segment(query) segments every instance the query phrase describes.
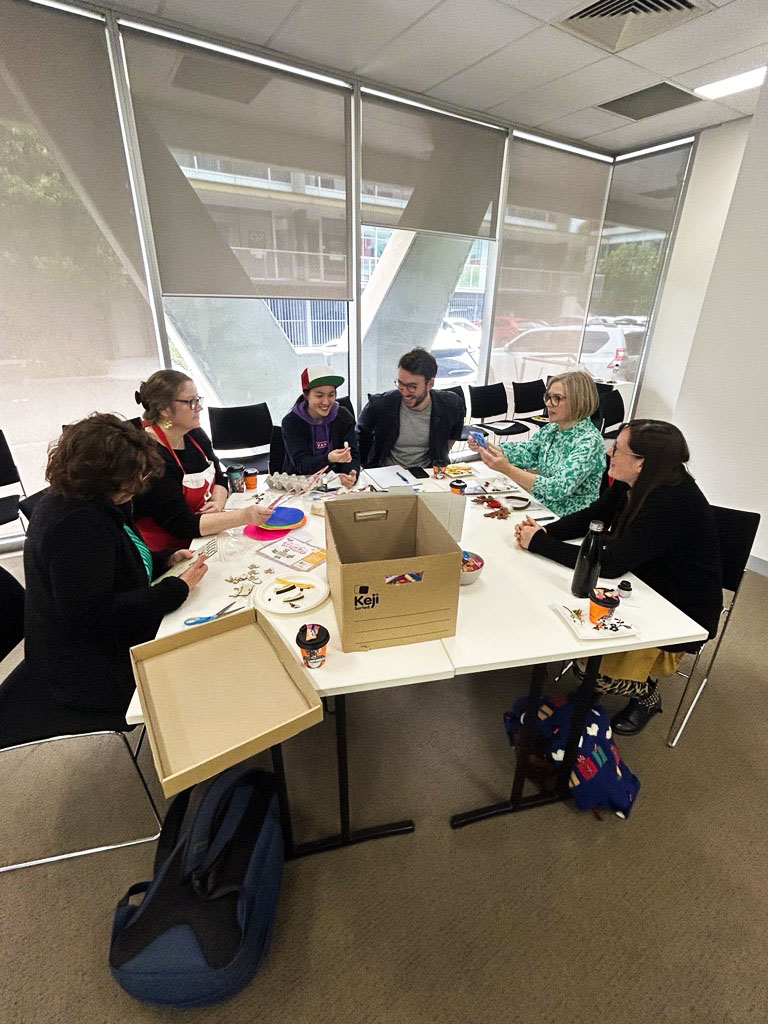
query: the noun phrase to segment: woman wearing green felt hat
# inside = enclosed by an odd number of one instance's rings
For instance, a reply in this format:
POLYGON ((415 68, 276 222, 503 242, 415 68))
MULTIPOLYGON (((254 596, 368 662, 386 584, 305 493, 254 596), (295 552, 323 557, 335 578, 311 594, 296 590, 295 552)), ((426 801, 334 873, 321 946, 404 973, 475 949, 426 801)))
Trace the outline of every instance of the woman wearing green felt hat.
POLYGON ((361 469, 353 415, 336 400, 336 389, 344 383, 344 378, 325 366, 310 366, 301 373, 302 392, 291 410, 283 419, 281 425, 286 454, 283 472, 310 475, 326 467, 333 469, 345 487, 353 487, 361 469))

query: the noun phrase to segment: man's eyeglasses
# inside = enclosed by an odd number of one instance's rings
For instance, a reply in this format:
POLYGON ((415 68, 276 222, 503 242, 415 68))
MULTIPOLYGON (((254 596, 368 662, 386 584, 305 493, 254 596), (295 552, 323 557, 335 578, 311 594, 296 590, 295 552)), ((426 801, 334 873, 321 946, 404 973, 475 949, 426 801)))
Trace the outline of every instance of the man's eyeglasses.
POLYGON ((195 396, 194 398, 186 399, 174 399, 175 402, 188 405, 193 412, 203 408, 204 404, 204 398, 200 396, 195 396))
POLYGON ((566 396, 564 395, 545 392, 543 398, 544 404, 550 404, 553 406, 558 406, 561 401, 565 400, 566 396))
POLYGON ((397 379, 394 382, 397 388, 401 391, 405 391, 411 394, 415 394, 418 392, 420 384, 416 383, 404 383, 397 379))

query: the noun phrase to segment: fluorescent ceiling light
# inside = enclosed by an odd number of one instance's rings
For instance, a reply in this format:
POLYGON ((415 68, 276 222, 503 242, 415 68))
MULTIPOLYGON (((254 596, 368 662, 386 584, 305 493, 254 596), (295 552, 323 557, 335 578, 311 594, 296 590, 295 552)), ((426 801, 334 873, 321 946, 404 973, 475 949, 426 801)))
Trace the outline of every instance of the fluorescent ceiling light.
POLYGON ((151 25, 137 22, 124 18, 118 18, 118 24, 123 27, 162 37, 211 51, 315 80, 331 85, 351 90, 351 83, 315 72, 251 53, 151 25))
POLYGON ((686 145, 694 141, 695 136, 690 136, 645 148, 640 150, 622 154, 615 158, 616 162, 619 162, 638 157, 686 145))
POLYGON ((103 16, 94 12, 52 0, 32 0, 30 1, 39 5, 63 11, 102 22, 105 20, 103 16))
POLYGON ((707 85, 698 87, 693 90, 696 95, 709 99, 715 99, 759 87, 763 83, 766 73, 766 65, 707 85))
POLYGON ((612 164, 614 161, 613 157, 587 150, 568 144, 515 129, 513 132, 513 137, 573 153, 603 162, 612 164))
POLYGON ((431 112, 454 118, 484 127, 506 132, 507 128, 462 115, 420 102, 367 87, 361 87, 361 92, 370 95, 431 112))

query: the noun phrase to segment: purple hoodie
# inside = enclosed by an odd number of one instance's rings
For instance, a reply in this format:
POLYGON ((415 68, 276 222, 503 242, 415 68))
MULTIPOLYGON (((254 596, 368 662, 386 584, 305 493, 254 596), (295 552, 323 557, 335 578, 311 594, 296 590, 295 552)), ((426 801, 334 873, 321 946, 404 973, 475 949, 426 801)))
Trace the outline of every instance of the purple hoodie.
POLYGON ((310 425, 312 433, 312 444, 313 454, 327 456, 330 443, 330 425, 336 417, 339 407, 339 403, 335 401, 329 412, 320 422, 316 422, 307 412, 306 399, 302 396, 291 409, 299 418, 310 425))

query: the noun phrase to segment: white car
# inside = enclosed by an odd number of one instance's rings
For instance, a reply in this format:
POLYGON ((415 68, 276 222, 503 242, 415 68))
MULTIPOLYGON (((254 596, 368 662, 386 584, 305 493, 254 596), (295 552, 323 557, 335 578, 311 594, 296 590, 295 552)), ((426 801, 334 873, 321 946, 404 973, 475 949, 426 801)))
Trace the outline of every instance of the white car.
POLYGON ((446 316, 442 322, 441 332, 452 332, 458 340, 463 342, 466 346, 466 350, 470 352, 475 352, 479 350, 482 336, 482 328, 470 320, 463 317, 446 316))
POLYGON ((581 332, 578 328, 566 326, 535 328, 525 332, 494 353, 492 364, 495 379, 505 381, 520 381, 537 379, 567 369, 582 365, 596 378, 634 381, 643 347, 645 328, 641 326, 593 325, 586 327, 581 358, 577 359, 581 332))

